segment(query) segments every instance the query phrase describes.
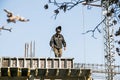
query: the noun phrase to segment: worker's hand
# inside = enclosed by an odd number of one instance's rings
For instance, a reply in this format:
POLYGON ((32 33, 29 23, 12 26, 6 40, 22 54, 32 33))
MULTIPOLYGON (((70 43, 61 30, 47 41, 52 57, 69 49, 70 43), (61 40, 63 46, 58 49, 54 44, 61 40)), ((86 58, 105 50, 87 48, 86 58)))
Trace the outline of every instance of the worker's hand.
POLYGON ((66 47, 64 47, 64 50, 66 50, 66 47))

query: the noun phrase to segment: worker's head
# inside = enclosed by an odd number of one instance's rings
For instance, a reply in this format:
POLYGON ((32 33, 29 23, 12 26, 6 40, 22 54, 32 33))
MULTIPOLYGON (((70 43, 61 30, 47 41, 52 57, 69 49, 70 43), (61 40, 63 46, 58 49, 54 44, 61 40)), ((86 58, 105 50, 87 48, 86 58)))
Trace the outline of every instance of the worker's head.
POLYGON ((61 26, 58 26, 56 29, 56 33, 59 34, 60 34, 61 30, 61 26))

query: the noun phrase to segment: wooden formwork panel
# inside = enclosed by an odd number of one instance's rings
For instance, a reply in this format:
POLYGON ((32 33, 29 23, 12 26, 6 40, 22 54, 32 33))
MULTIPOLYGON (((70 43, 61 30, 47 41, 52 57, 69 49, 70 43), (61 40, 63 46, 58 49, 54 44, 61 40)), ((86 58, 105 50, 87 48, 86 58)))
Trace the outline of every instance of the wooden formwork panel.
POLYGON ((61 68, 66 68, 66 60, 62 59, 61 60, 61 68))
POLYGON ((38 68, 39 66, 38 67, 39 63, 39 59, 32 59, 32 68, 38 68))
POLYGON ((54 68, 59 68, 59 59, 54 59, 54 68))
POLYGON ((10 60, 10 67, 17 67, 17 58, 13 58, 11 59, 10 60))
POLYGON ((25 67, 30 68, 31 68, 32 63, 31 65, 31 59, 25 59, 25 67))
POLYGON ((19 63, 19 65, 18 63, 19 67, 24 67, 24 59, 18 59, 19 63))
POLYGON ((48 63, 47 68, 53 68, 54 63, 53 65, 53 59, 47 59, 47 65, 48 63))
POLYGON ((68 58, 66 62, 67 66, 66 64, 67 68, 73 68, 73 60, 69 59, 68 58))
POLYGON ((10 63, 8 58, 3 58, 2 61, 2 65, 3 67, 7 67, 10 66, 10 63))
POLYGON ((46 59, 40 59, 40 68, 46 68, 46 59))
POLYGON ((32 69, 39 68, 73 68, 73 58, 68 58, 70 59, 64 58, 2 58, 1 61, 1 67, 13 67, 28 68, 34 68, 32 69))

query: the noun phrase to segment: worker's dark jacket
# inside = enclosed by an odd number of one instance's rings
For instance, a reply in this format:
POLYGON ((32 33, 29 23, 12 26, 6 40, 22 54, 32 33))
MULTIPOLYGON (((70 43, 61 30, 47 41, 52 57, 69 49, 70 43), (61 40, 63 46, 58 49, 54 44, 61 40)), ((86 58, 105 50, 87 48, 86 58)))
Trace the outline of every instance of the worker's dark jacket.
POLYGON ((63 44, 64 47, 66 47, 66 43, 62 34, 56 35, 58 34, 54 34, 51 39, 50 42, 50 46, 53 47, 58 48, 56 49, 61 49, 63 44))

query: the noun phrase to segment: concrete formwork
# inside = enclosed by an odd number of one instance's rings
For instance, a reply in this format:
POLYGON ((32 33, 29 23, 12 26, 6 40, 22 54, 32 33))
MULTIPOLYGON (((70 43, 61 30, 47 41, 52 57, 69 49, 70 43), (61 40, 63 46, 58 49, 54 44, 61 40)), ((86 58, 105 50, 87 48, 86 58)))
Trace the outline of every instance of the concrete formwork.
POLYGON ((3 57, 1 58, 0 59, 0 80, 28 80, 26 79, 31 80, 37 79, 42 80, 47 80, 45 79, 50 80, 89 80, 91 75, 91 70, 89 69, 75 69, 73 63, 74 65, 73 58, 13 58, 3 57))

